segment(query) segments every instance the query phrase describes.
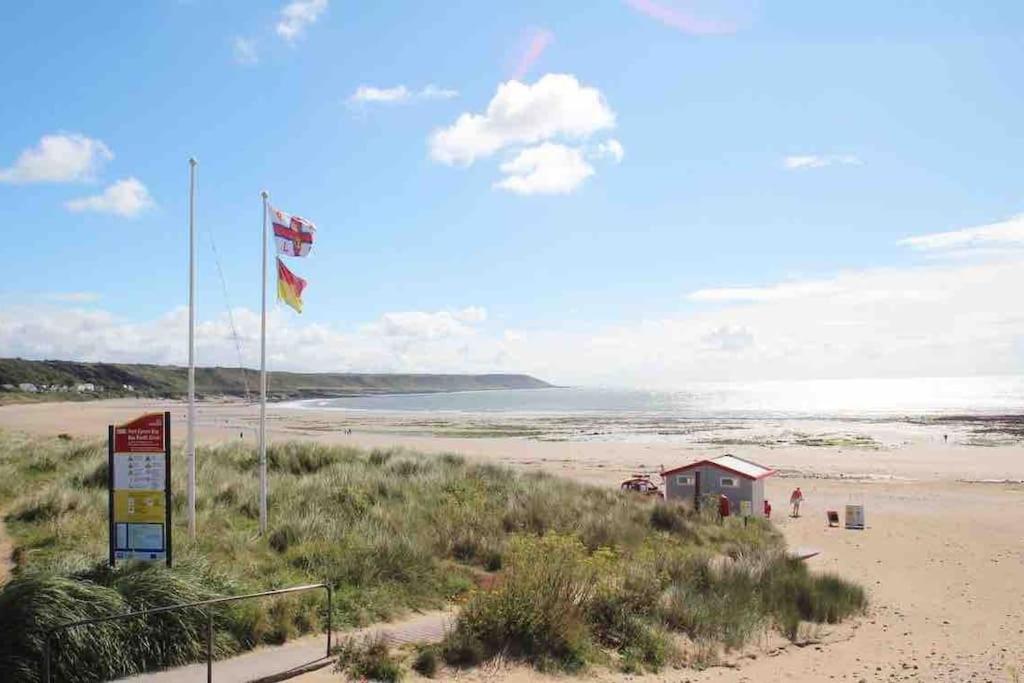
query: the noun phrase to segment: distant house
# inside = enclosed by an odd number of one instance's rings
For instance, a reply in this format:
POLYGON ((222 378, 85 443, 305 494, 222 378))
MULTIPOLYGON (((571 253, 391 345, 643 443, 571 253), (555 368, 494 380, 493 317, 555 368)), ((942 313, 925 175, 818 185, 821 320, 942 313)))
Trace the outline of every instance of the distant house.
POLYGON ((17 386, 19 390, 25 392, 34 393, 38 391, 38 387, 34 384, 25 382, 27 383, 21 383, 17 386))
POLYGON ((92 392, 96 391, 96 386, 92 383, 81 383, 76 385, 76 391, 80 393, 88 392, 92 392))
POLYGON ((731 455, 724 455, 716 458, 703 460, 662 472, 666 500, 682 502, 697 506, 701 498, 708 495, 717 497, 723 494, 729 499, 733 514, 741 514, 744 502, 749 502, 751 514, 763 515, 764 491, 764 480, 776 471, 759 464, 731 455))

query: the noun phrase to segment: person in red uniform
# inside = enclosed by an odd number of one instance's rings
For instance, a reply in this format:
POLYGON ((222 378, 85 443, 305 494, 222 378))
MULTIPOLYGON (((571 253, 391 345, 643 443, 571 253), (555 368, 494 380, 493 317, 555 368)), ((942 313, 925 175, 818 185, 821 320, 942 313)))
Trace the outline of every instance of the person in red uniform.
POLYGON ((726 518, 730 516, 730 502, 728 498, 725 494, 721 494, 719 498, 719 510, 720 520, 724 520, 726 518))
POLYGON ((772 508, 770 503, 766 498, 763 503, 763 507, 764 515, 766 519, 770 519, 771 513, 772 508))

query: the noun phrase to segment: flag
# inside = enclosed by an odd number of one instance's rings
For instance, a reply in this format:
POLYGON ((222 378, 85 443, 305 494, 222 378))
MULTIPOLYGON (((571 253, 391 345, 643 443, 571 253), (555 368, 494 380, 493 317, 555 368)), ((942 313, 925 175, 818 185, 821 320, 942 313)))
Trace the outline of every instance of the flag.
POLYGON ((278 254, 296 257, 304 257, 308 255, 311 249, 316 228, 313 223, 300 217, 287 214, 270 206, 270 215, 278 254))
POLYGON ((299 313, 301 313, 303 305, 301 296, 306 285, 306 281, 292 273, 284 264, 280 258, 277 258, 278 288, 278 299, 285 302, 299 313))

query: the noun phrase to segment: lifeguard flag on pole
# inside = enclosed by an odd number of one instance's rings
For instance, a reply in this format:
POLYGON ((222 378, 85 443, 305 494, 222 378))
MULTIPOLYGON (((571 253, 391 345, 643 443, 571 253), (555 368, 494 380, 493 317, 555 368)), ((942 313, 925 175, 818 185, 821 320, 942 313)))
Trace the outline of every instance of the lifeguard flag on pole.
POLYGON ((273 231, 278 254, 295 257, 304 257, 308 255, 312 247, 316 229, 313 223, 300 217, 287 214, 270 206, 270 213, 273 231))
POLYGON ((278 256, 277 261, 278 287, 277 291, 279 300, 283 301, 301 314, 303 305, 302 298, 302 293, 307 284, 305 280, 297 276, 288 269, 278 256))

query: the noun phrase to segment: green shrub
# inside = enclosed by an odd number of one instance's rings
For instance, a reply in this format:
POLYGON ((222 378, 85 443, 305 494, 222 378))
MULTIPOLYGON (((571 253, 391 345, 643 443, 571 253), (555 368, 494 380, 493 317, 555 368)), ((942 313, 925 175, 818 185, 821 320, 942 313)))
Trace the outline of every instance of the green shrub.
POLYGON ((588 556, 582 543, 571 537, 550 534, 540 538, 518 537, 511 542, 505 579, 494 592, 477 594, 465 607, 459 617, 452 640, 454 644, 478 643, 487 657, 502 653, 531 662, 543 668, 552 667, 570 671, 583 668, 591 645, 587 614, 597 586, 603 558, 588 556))
POLYGON ((688 513, 682 505, 659 501, 651 508, 650 519, 650 525, 657 530, 689 535, 691 531, 691 525, 687 519, 688 513))
POLYGON ((773 614, 781 631, 791 639, 796 639, 800 621, 809 621, 819 623, 835 623, 849 616, 863 611, 868 603, 862 588, 834 575, 811 575, 804 563, 794 558, 781 558, 764 573, 762 584, 766 610, 773 614))
POLYGON ((339 672, 346 672, 352 677, 358 680, 367 680, 391 683, 403 680, 404 674, 400 661, 392 655, 386 641, 381 637, 376 637, 361 641, 353 639, 346 640, 336 648, 337 659, 336 668, 339 672))
POLYGON ((412 668, 421 675, 428 678, 434 678, 437 674, 440 664, 440 655, 438 647, 433 645, 418 647, 417 653, 412 664, 412 668))
POLYGON ((672 659, 678 656, 670 640, 670 635, 660 628, 644 622, 637 616, 637 624, 628 643, 621 650, 621 668, 626 673, 640 674, 646 672, 658 672, 672 659))

